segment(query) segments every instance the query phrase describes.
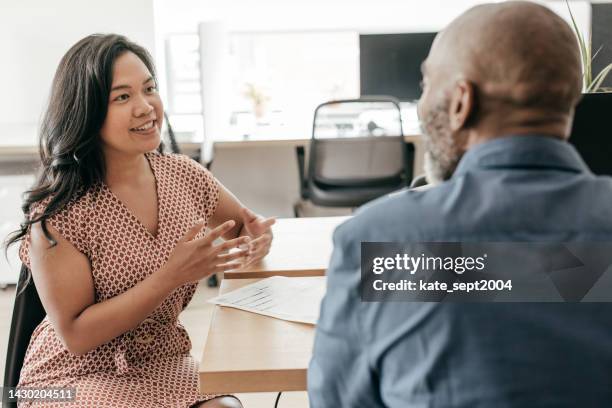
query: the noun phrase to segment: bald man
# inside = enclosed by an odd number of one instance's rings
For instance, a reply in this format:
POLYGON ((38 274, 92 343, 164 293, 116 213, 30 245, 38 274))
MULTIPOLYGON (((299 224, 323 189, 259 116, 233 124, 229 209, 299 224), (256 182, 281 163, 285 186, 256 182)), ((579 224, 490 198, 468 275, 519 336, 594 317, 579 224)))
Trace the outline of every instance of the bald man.
POLYGON ((362 302, 360 296, 360 242, 457 242, 612 241, 612 178, 595 177, 567 141, 575 107, 581 95, 581 64, 576 38, 567 23, 546 8, 526 1, 482 5, 465 12, 438 35, 423 66, 424 88, 418 109, 426 144, 426 173, 434 187, 425 191, 404 191, 376 201, 360 209, 354 217, 334 232, 334 250, 328 273, 328 289, 322 305, 308 377, 309 398, 312 407, 444 407, 612 407, 612 303, 472 303, 362 302))

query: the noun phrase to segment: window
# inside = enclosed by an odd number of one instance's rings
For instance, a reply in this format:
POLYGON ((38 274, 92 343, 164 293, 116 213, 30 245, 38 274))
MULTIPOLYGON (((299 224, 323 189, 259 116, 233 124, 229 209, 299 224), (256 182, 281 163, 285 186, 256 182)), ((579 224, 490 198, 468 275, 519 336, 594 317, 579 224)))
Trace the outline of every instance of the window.
POLYGON ((195 34, 173 34, 168 37, 166 43, 166 55, 168 78, 168 97, 166 109, 172 126, 178 141, 202 141, 202 109, 200 75, 199 37, 195 34))
MULTIPOLYGON (((227 82, 224 87, 224 95, 219 95, 218 100, 227 100, 228 111, 226 117, 229 132, 215 136, 216 140, 222 139, 239 140, 252 138, 281 139, 310 137, 314 110, 318 104, 334 99, 359 97, 359 35, 355 32, 270 32, 265 33, 233 33, 227 36, 227 82)), ((197 34, 175 34, 169 36, 166 43, 166 51, 168 78, 168 113, 178 139, 202 141, 202 101, 201 96, 199 39, 197 34)))
POLYGON ((230 138, 244 137, 289 138, 305 138, 310 136, 314 110, 321 103, 335 99, 354 98, 359 96, 359 35, 355 32, 275 32, 271 33, 236 33, 230 36, 231 97, 230 138))

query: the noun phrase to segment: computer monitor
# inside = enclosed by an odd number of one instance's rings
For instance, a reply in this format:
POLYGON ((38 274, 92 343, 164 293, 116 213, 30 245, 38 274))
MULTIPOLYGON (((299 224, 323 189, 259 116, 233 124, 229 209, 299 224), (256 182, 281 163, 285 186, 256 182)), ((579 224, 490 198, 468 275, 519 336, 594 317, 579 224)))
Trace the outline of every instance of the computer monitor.
POLYGON ((612 93, 597 93, 595 94, 585 94, 576 109, 573 126, 569 142, 574 145, 592 172, 599 175, 612 175, 612 93))
POLYGON ((382 34, 360 35, 360 85, 361 95, 390 95, 407 102, 416 100, 421 96, 420 82, 422 78, 420 68, 421 64, 427 57, 436 33, 404 33, 402 34, 382 34))

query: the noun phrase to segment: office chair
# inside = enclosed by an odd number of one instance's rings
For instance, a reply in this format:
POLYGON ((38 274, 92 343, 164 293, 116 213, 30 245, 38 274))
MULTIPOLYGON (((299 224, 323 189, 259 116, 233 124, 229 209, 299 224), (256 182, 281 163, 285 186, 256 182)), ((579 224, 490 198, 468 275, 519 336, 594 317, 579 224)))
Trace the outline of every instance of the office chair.
POLYGON ((422 187, 429 184, 425 176, 426 175, 422 174, 417 176, 411 181, 409 188, 412 189, 422 187))
MULTIPOLYGON (((302 146, 296 148, 297 153, 301 200, 310 200, 313 204, 326 207, 357 207, 367 202, 396 190, 407 186, 412 178, 414 155, 414 144, 404 142, 400 107, 398 101, 390 97, 363 97, 359 99, 332 101, 321 104, 315 109, 310 147, 307 177, 305 173, 305 152, 302 146)), ((294 207, 295 216, 299 216, 299 202, 294 207)))
POLYGON ((4 392, 2 398, 2 407, 17 408, 17 403, 8 400, 8 387, 16 387, 18 383, 22 365, 29 342, 32 334, 35 329, 44 318, 46 314, 39 297, 36 288, 32 279, 26 284, 26 278, 28 271, 26 266, 22 265, 16 291, 17 295, 15 299, 8 344, 4 377, 4 392))

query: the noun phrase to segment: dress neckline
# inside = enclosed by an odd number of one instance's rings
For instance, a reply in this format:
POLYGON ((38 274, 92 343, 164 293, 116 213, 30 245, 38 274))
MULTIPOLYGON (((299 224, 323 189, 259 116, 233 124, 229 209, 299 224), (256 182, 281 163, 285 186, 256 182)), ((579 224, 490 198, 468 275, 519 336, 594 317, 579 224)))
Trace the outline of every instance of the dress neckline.
POLYGON ((161 183, 159 181, 154 160, 150 156, 156 153, 148 152, 144 154, 150 167, 154 177, 157 202, 157 222, 156 233, 154 234, 145 226, 139 218, 135 216, 133 212, 122 202, 104 181, 102 181, 102 186, 109 194, 113 201, 114 201, 121 207, 123 211, 132 221, 136 223, 143 232, 152 240, 159 240, 160 236, 161 236, 163 223, 162 223, 161 200, 162 194, 160 194, 161 183))

